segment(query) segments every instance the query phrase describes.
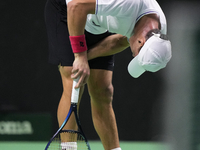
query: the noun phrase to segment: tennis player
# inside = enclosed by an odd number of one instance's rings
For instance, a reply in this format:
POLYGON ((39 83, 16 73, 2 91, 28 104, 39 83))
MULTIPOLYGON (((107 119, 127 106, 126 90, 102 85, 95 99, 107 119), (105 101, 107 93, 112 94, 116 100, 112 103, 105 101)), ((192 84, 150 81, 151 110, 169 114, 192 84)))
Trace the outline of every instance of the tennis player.
MULTIPOLYGON (((156 0, 47 0, 45 11, 45 17, 49 43, 49 62, 58 65, 62 80, 63 86, 63 93, 58 108, 58 121, 60 126, 63 122, 70 106, 70 99, 72 83, 73 79, 79 76, 80 78, 76 88, 80 87, 83 93, 84 84, 87 83, 89 94, 91 98, 91 103, 92 115, 94 126, 101 140, 105 150, 121 150, 119 142, 117 127, 114 112, 112 106, 113 91, 112 78, 114 63, 114 54, 118 53, 130 46, 134 58, 129 62, 128 69, 130 75, 136 78, 146 71, 155 72, 165 67, 171 57, 171 43, 166 37, 167 27, 165 15, 156 0)), ((75 129, 73 118, 65 127, 75 129)), ((66 137, 62 137, 63 143, 66 137)), ((63 146, 63 150, 68 148, 63 146)))

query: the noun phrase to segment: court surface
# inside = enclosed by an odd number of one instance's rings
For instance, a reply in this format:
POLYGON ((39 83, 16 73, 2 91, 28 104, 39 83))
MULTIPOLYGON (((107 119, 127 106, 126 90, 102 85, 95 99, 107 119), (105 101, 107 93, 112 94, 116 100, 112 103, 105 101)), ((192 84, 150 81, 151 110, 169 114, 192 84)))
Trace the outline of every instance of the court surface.
MULTIPOLYGON (((0 142, 0 150, 44 150, 45 146, 46 146, 47 142, 0 142)), ((167 146, 161 143, 147 142, 126 142, 122 141, 120 142, 122 150, 169 150, 167 146)), ((91 148, 91 150, 104 150, 103 147, 99 141, 89 141, 91 148)))

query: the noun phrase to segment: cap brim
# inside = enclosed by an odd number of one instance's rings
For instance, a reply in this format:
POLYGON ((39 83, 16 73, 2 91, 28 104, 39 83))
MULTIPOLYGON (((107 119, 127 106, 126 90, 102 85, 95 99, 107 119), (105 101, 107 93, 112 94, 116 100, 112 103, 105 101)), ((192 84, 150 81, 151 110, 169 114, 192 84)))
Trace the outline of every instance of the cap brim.
POLYGON ((135 78, 137 78, 146 71, 144 70, 146 69, 142 68, 142 67, 139 63, 137 55, 136 57, 132 59, 128 66, 128 71, 131 76, 135 78))

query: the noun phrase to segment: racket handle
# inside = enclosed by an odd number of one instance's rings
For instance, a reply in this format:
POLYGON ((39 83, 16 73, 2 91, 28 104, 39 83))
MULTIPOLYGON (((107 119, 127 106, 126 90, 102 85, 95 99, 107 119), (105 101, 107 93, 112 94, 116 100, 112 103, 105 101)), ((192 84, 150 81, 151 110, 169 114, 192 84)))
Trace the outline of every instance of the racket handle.
POLYGON ((71 97, 71 103, 78 103, 79 96, 79 92, 80 88, 75 89, 75 87, 79 80, 79 76, 78 78, 73 80, 72 92, 71 97))

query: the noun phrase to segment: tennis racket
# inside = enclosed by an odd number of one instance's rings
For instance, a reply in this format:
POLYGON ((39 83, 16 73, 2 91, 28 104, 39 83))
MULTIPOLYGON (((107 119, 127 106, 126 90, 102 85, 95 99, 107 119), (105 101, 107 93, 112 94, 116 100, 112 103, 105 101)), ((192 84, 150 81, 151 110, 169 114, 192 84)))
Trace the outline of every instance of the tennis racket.
POLYGON ((72 92, 71 99, 71 104, 70 109, 67 115, 67 116, 61 126, 53 136, 50 140, 46 146, 45 150, 90 150, 90 147, 87 139, 83 132, 79 119, 77 111, 77 105, 79 97, 79 92, 80 88, 76 89, 74 88, 78 81, 78 79, 75 79, 73 82, 72 92), (73 112, 74 112, 74 114, 78 128, 78 130, 63 130, 63 128, 68 121, 70 117, 73 112), (67 139, 68 140, 61 143, 61 139, 62 133, 67 139))

